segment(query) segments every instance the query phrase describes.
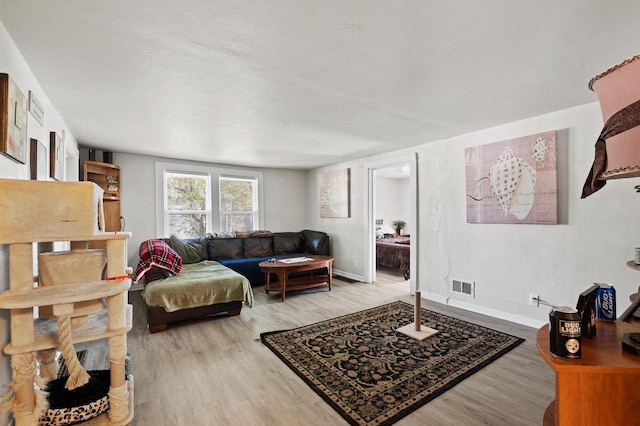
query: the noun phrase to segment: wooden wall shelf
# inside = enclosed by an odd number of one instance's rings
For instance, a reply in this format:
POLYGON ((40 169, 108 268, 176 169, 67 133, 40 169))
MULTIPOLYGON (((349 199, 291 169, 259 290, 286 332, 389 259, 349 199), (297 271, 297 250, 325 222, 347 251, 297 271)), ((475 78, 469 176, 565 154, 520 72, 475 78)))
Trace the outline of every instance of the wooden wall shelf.
MULTIPOLYGON (((83 165, 83 180, 93 182, 101 188, 104 192, 103 196, 104 212, 104 220, 105 226, 104 231, 111 232, 121 231, 121 219, 120 190, 121 186, 120 167, 113 164, 86 160, 83 165)), ((91 242, 91 248, 104 248, 104 244, 97 242, 91 242)))

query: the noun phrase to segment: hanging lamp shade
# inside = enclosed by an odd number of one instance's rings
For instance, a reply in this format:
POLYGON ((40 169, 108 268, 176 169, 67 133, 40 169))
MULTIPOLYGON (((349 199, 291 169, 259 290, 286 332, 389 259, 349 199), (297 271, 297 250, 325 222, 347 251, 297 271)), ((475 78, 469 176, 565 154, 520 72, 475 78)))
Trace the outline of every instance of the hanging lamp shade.
POLYGON ((604 186, 607 180, 640 176, 640 54, 614 66, 593 78, 589 83, 589 88, 597 94, 601 108, 603 120, 605 124, 596 144, 596 150, 594 163, 583 189, 582 198, 592 194, 604 186))

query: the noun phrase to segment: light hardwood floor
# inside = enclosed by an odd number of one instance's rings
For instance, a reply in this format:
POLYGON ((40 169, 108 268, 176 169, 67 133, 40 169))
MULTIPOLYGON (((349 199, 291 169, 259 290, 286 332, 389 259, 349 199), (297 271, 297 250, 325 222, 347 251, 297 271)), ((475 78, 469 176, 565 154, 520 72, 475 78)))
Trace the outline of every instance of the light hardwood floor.
MULTIPOLYGON (((245 307, 239 316, 219 319, 211 319, 170 326, 166 332, 150 334, 146 328, 145 308, 139 291, 129 293, 130 303, 134 304, 134 325, 128 336, 128 345, 131 356, 131 371, 135 379, 135 416, 132 425, 344 425, 348 424, 267 348, 258 340, 261 332, 292 328, 400 300, 412 303, 407 281, 394 274, 379 272, 377 284, 349 283, 336 279, 331 293, 324 290, 302 294, 289 294, 284 304, 276 293, 266 295, 263 287, 254 287, 255 306, 250 309, 245 307)), ((423 301, 423 307, 525 338, 526 342, 395 424, 402 425, 540 425, 547 406, 554 397, 554 375, 539 356, 535 347, 535 330, 530 328, 430 302, 423 301)))

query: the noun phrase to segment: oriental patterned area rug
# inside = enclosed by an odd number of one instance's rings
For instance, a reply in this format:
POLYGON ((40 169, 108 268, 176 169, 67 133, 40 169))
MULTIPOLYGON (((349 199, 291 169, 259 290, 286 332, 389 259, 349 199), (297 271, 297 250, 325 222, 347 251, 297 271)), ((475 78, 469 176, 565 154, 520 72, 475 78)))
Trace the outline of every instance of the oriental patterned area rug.
POLYGON ((438 334, 422 341, 413 339, 395 330, 413 321, 413 305, 399 301, 393 303, 290 330, 261 333, 261 340, 267 346, 345 419, 352 425, 390 425, 428 402, 522 343, 523 339, 434 312, 422 309, 422 325, 439 330, 438 334))

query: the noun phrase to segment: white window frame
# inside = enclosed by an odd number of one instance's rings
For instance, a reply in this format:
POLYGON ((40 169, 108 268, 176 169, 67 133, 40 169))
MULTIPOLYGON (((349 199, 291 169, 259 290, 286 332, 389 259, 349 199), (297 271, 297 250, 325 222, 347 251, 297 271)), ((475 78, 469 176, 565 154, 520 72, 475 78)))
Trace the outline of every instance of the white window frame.
MULTIPOLYGON (((259 216, 261 210, 259 204, 259 195, 254 197, 252 201, 252 211, 249 212, 245 211, 227 211, 227 213, 232 214, 239 215, 252 216, 254 224, 258 222, 258 227, 254 229, 259 229, 259 225, 260 221, 259 216)), ((220 179, 237 180, 247 181, 251 182, 254 189, 257 194, 259 183, 257 179, 253 177, 243 176, 245 177, 240 177, 237 175, 231 176, 224 174, 220 175, 220 179)), ((218 206, 218 211, 220 214, 219 226, 222 230, 222 223, 223 219, 221 206, 218 206)), ((219 186, 221 181, 218 181, 219 186)))
POLYGON ((165 183, 164 182, 165 172, 190 174, 209 175, 210 179, 211 220, 207 222, 207 228, 206 232, 220 232, 220 226, 221 222, 220 213, 220 206, 219 187, 220 177, 225 177, 251 179, 255 179, 257 183, 257 188, 258 198, 257 202, 258 206, 256 229, 261 229, 265 227, 264 216, 263 173, 259 171, 240 169, 230 169, 188 164, 160 162, 155 162, 155 169, 156 191, 156 238, 164 238, 169 237, 167 227, 165 183))
POLYGON ((165 170, 163 174, 163 213, 164 233, 169 234, 168 230, 169 216, 172 214, 186 215, 203 214, 206 216, 206 220, 207 228, 206 232, 210 232, 210 224, 212 220, 212 209, 210 191, 211 193, 211 178, 209 174, 190 172, 178 172, 171 170, 165 170), (206 197, 204 210, 170 210, 168 204, 168 199, 164 191, 167 189, 167 181, 169 173, 180 176, 189 177, 206 178, 207 180, 205 191, 209 193, 206 197))

